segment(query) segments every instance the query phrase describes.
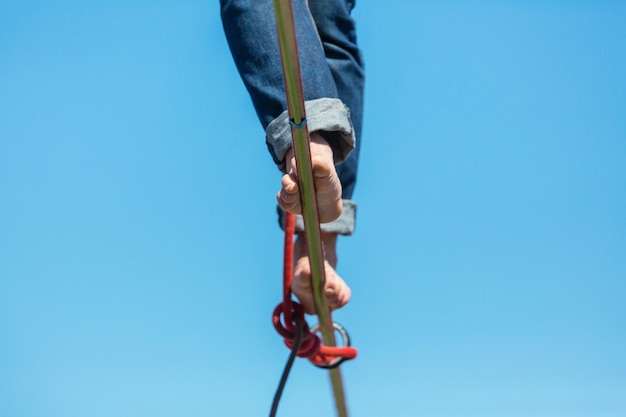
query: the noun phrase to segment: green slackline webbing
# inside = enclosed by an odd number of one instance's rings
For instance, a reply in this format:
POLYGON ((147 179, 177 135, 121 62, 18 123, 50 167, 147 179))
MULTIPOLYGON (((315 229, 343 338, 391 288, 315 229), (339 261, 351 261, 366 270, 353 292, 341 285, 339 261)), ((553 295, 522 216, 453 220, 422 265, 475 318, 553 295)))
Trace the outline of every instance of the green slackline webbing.
MULTIPOLYGON (((274 5, 281 57, 293 143, 294 152, 297 164, 298 175, 302 202, 305 233, 308 244, 314 297, 323 344, 327 346, 336 346, 333 324, 331 314, 323 293, 325 278, 324 260, 319 217, 314 184, 304 101, 292 4, 291 0, 274 0, 274 5)), ((339 367, 329 370, 330 376, 338 417, 348 417, 344 388, 339 367)))

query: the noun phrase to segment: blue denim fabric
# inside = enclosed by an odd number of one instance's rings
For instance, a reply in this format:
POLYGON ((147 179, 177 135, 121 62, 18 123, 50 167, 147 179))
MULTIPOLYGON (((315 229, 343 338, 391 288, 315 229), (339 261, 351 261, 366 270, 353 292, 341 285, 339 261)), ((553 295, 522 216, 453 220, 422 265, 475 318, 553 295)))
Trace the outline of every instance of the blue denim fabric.
MULTIPOLYGON (((342 197, 350 208, 344 211, 337 224, 324 224, 321 229, 350 235, 354 228, 355 204, 350 201, 355 187, 362 122, 364 78, 364 70, 360 52, 356 43, 355 23, 350 15, 355 1, 340 0, 293 0, 294 12, 301 66, 302 79, 310 131, 319 131, 333 148, 339 176, 343 189, 342 197), (317 121, 313 126, 312 119, 317 121)), ((266 133, 268 147, 279 169, 284 169, 285 152, 290 145, 288 122, 285 112, 287 108, 272 0, 220 0, 221 16, 226 36, 238 70, 251 97, 257 114, 266 133)))

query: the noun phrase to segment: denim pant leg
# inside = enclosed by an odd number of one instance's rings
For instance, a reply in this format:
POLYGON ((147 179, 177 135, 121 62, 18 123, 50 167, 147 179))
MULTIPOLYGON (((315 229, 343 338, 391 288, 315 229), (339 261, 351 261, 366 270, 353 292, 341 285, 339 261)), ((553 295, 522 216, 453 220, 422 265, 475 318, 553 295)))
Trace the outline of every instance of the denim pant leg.
MULTIPOLYGON (((356 118, 360 130, 362 94, 362 70, 360 66, 355 82, 361 85, 359 93, 353 94, 354 88, 346 88, 352 75, 343 73, 345 69, 344 60, 335 51, 345 49, 344 45, 353 44, 358 57, 358 51, 353 41, 353 29, 341 22, 349 18, 350 6, 344 1, 321 1, 309 0, 316 5, 309 10, 306 0, 293 0, 309 131, 319 131, 331 143, 337 163, 345 160, 355 144, 355 130, 350 119, 350 113, 340 99, 338 88, 354 96, 360 96, 359 100, 350 99, 359 110, 356 118), (311 14, 314 9, 323 25, 316 26, 311 14), (341 11, 329 14, 323 10, 340 7, 341 11), (328 39, 323 46, 319 39, 324 37, 328 39), (339 48, 332 47, 336 43, 341 44, 339 48)), ((278 167, 284 171, 284 155, 291 143, 285 95, 272 0, 220 0, 222 21, 229 45, 239 72, 250 94, 258 116, 266 132, 268 147, 278 167)), ((322 230, 351 235, 354 225, 355 205, 348 200, 344 205, 344 213, 338 221, 322 225, 322 230)), ((346 190, 343 198, 350 198, 356 177, 356 152, 355 156, 338 166, 338 172, 346 190)))
POLYGON ((357 42, 355 23, 350 14, 355 4, 355 0, 309 0, 309 7, 317 28, 324 50, 325 56, 336 86, 339 98, 350 108, 351 120, 354 128, 356 141, 355 148, 346 160, 337 166, 337 171, 341 180, 343 189, 342 198, 351 199, 355 188, 362 129, 364 90, 365 81, 363 60, 357 42))

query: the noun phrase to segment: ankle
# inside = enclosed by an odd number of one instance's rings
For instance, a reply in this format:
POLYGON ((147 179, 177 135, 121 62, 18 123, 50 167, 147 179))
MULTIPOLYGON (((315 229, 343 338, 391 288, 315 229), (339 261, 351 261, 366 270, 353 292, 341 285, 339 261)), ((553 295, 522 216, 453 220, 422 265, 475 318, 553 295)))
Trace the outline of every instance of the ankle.
MULTIPOLYGON (((336 266, 338 261, 336 248, 337 246, 338 234, 334 233, 328 233, 322 232, 321 237, 324 253, 324 258, 334 269, 336 266)), ((298 233, 294 248, 294 255, 296 259, 306 256, 308 256, 308 244, 304 233, 298 233)))
POLYGON ((338 234, 334 233, 322 233, 321 237, 324 249, 324 257, 327 262, 334 268, 336 267, 338 259, 337 258, 337 253, 336 248, 337 244, 338 234))

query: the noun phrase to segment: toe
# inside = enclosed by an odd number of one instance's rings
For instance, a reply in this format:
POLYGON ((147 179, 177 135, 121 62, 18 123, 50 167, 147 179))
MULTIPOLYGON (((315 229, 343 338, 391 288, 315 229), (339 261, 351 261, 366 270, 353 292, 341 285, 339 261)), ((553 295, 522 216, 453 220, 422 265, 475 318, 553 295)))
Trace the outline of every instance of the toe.
POLYGON ((298 184, 293 175, 287 174, 283 176, 281 183, 283 188, 276 194, 277 201, 280 207, 285 211, 297 214, 301 213, 300 206, 300 201, 298 184))
POLYGON ((288 192, 292 194, 297 192, 298 190, 298 186, 297 177, 293 174, 286 174, 282 176, 281 182, 282 188, 288 192))

